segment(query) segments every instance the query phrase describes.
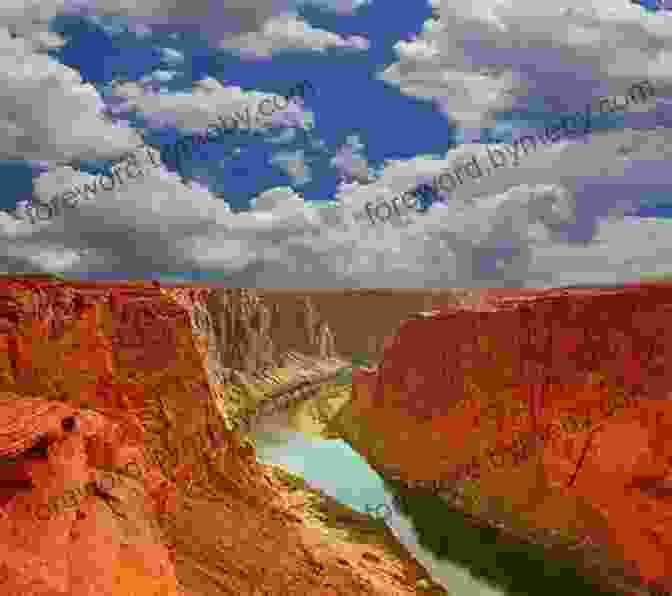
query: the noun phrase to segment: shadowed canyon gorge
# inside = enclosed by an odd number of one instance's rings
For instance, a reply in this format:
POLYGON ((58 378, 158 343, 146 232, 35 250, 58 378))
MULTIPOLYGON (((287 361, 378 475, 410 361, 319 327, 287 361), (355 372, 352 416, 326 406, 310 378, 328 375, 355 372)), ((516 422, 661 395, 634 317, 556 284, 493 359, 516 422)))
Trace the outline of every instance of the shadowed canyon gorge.
POLYGON ((415 594, 464 596, 407 546, 396 530, 344 503, 292 472, 257 457, 264 449, 255 432, 269 416, 296 414, 320 447, 338 437, 379 474, 397 509, 413 523, 418 541, 438 556, 449 556, 505 593, 536 593, 519 585, 506 554, 518 548, 524 561, 538 556, 552 573, 589 578, 596 593, 654 594, 672 591, 672 475, 672 390, 665 364, 669 356, 672 284, 652 283, 602 289, 512 290, 400 290, 286 291, 162 285, 156 282, 69 282, 37 277, 0 279, 0 594, 10 596, 398 595, 415 594), (337 382, 338 374, 356 354, 366 354, 373 367, 353 369, 351 383, 337 382))

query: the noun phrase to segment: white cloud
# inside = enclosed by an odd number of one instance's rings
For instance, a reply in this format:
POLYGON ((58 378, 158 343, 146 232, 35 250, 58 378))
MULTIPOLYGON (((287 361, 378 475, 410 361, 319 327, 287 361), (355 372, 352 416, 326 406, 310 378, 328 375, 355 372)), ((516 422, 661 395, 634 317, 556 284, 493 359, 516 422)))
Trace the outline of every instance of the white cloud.
POLYGON ((101 158, 122 153, 139 144, 139 136, 127 126, 106 121, 101 116, 104 103, 92 84, 83 84, 79 74, 74 70, 37 51, 33 43, 20 38, 11 39, 6 29, 0 29, 0 159, 17 159, 64 162, 76 156, 86 155, 93 158, 101 158))
POLYGON ((25 0, 5 0, 0 6, 0 26, 11 26, 12 29, 20 31, 39 28, 46 30, 48 21, 64 9, 65 4, 64 0, 32 0, 30 3, 25 0))
MULTIPOLYGON (((395 47, 399 59, 381 74, 381 79, 398 86, 404 94, 433 100, 449 118, 467 128, 491 125, 494 113, 524 106, 532 99, 545 102, 548 112, 559 109, 571 111, 581 110, 589 99, 596 96, 623 95, 630 84, 648 77, 660 97, 672 95, 672 71, 669 67, 672 48, 672 29, 669 25, 669 16, 649 14, 627 1, 599 0, 562 0, 555 2, 487 0, 471 3, 448 0, 430 0, 436 18, 427 20, 417 38, 409 42, 399 41, 395 47)), ((652 101, 646 108, 652 112, 655 107, 652 101)))
MULTIPOLYGON (((2 214, 0 221, 0 268, 9 270, 36 269, 36 254, 41 267, 73 273, 88 271, 116 271, 125 276, 144 276, 159 271, 214 269, 235 286, 278 287, 390 287, 538 285, 587 281, 622 281, 656 269, 672 257, 668 223, 610 216, 608 212, 620 198, 613 188, 581 190, 587 175, 602 167, 615 187, 622 187, 622 172, 649 163, 648 157, 664 147, 669 132, 665 129, 646 135, 630 131, 596 135, 587 143, 566 143, 522 158, 519 167, 500 168, 477 192, 478 180, 463 185, 447 204, 436 203, 423 215, 412 213, 404 221, 370 225, 366 219, 354 220, 366 201, 394 195, 432 177, 474 148, 440 159, 418 158, 406 162, 390 160, 379 178, 366 186, 355 182, 340 185, 333 208, 315 208, 289 188, 270 189, 257 197, 250 211, 233 214, 226 203, 194 184, 190 189, 179 183, 177 176, 158 168, 114 191, 103 192, 54 220, 33 225, 2 214), (592 217, 581 216, 582 210, 602 205, 592 217), (587 236, 571 235, 592 221, 587 236), (625 145, 629 151, 627 157, 618 152, 625 145)), ((91 177, 62 167, 39 177, 36 193, 45 199, 91 177)), ((641 192, 636 177, 631 192, 641 192)), ((661 171, 666 170, 664 159, 657 159, 661 171)), ((351 146, 360 145, 351 137, 351 146)))
POLYGON ((269 58, 276 53, 288 50, 307 50, 324 52, 328 48, 345 48, 361 50, 367 50, 370 45, 367 39, 360 36, 352 36, 345 38, 325 30, 313 27, 303 19, 292 13, 281 15, 267 21, 260 31, 237 36, 223 41, 219 44, 219 48, 234 50, 243 58, 269 58))
MULTIPOLYGON (((261 192, 249 212, 235 213, 199 183, 186 186, 164 169, 153 169, 117 191, 102 192, 52 221, 33 224, 0 212, 0 269, 10 271, 42 269, 67 272, 114 271, 129 277, 196 269, 216 269, 234 286, 281 287, 402 287, 528 285, 625 280, 659 268, 671 259, 670 224, 619 216, 649 188, 669 187, 670 131, 660 128, 645 132, 629 129, 593 135, 584 142, 562 142, 522 157, 519 166, 505 166, 459 187, 446 204, 434 204, 425 214, 371 226, 361 214, 365 202, 394 196, 485 150, 469 143, 443 156, 387 161, 379 172, 371 172, 358 137, 349 137, 332 162, 343 176, 332 208, 318 209, 288 187, 261 192)), ((649 77, 657 90, 659 110, 669 109, 671 34, 668 15, 651 16, 626 2, 562 0, 561 4, 524 0, 469 3, 431 0, 441 18, 427 22, 417 40, 397 43, 398 60, 383 75, 409 94, 435 100, 448 115, 477 128, 498 110, 523 105, 529 96, 542 98, 549 109, 582 109, 587 97, 622 94, 633 81, 649 77)), ((102 118, 103 102, 92 85, 84 85, 78 73, 43 54, 47 46, 58 47, 62 40, 46 35, 46 21, 64 7, 131 17, 131 27, 146 34, 149 27, 194 26, 217 43, 249 34, 257 53, 297 47, 314 50, 337 46, 364 49, 366 40, 334 36, 287 15, 301 3, 290 0, 194 0, 184 4, 169 0, 101 0, 97 2, 33 0, 29 7, 16 0, 0 6, 0 23, 16 32, 17 39, 0 27, 0 153, 3 157, 49 162, 120 155, 141 142, 135 131, 102 118)), ((313 127, 315 115, 294 103, 260 123, 255 120, 261 100, 282 97, 228 86, 210 78, 199 81, 189 93, 154 94, 137 82, 116 86, 116 94, 149 118, 196 131, 236 112, 256 130, 264 125, 313 127)), ((35 181, 35 194, 44 199, 93 177, 66 167, 46 172, 35 181)), ((277 155, 275 161, 299 181, 310 175, 303 153, 277 155)), ((364 3, 357 0, 325 0, 317 3, 348 14, 364 3)), ((164 47, 164 64, 183 64, 183 54, 164 47)), ((166 79, 167 68, 154 72, 156 80, 166 79)))
MULTIPOLYGON (((340 14, 350 14, 366 2, 362 0, 251 0, 178 0, 145 0, 141 3, 134 0, 33 0, 45 13, 61 9, 71 13, 88 14, 129 18, 129 28, 139 32, 143 35, 149 30, 156 31, 173 31, 177 28, 195 31, 205 36, 212 45, 232 36, 261 31, 267 21, 282 14, 294 11, 304 4, 316 4, 340 14)), ((13 16, 20 10, 4 10, 13 16)), ((0 20, 4 13, 0 12, 0 20)))
MULTIPOLYGON (((65 40, 48 29, 49 20, 58 14, 77 13, 103 17, 106 24, 120 31, 127 25, 141 35, 146 35, 149 27, 192 26, 219 41, 240 33, 262 31, 266 21, 295 8, 298 4, 292 0, 199 0, 176 2, 172 0, 149 0, 140 4, 126 0, 6 0, 0 7, 0 87, 3 91, 0 109, 0 158, 57 163, 66 163, 78 158, 96 159, 117 157, 141 143, 140 137, 124 121, 113 121, 103 113, 105 106, 94 86, 83 83, 79 73, 44 54, 45 50, 61 48, 65 40)), ((198 120, 210 116, 216 108, 218 116, 243 108, 248 99, 261 100, 274 95, 248 93, 246 98, 236 96, 236 91, 208 97, 209 107, 189 106, 189 94, 172 100, 170 93, 143 96, 144 90, 137 87, 133 103, 137 108, 155 112, 158 121, 165 115, 165 124, 176 120, 198 120), (178 112, 176 119, 169 113, 171 109, 178 112)), ((286 110, 278 110, 271 119, 260 118, 252 127, 278 126, 285 127, 309 125, 314 117, 293 103, 286 110)), ((171 66, 185 62, 183 53, 171 48, 161 48, 163 64, 171 66)), ((156 80, 165 81, 170 74, 165 69, 154 72, 156 80)), ((124 106, 117 106, 109 111, 110 115, 120 114, 124 106)), ((347 9, 347 3, 341 3, 331 9, 347 9)), ((350 6, 350 13, 358 6, 356 2, 350 6)), ((204 100, 202 95, 192 99, 204 100)))
POLYGON ((115 87, 114 94, 125 99, 124 109, 135 109, 142 113, 153 125, 159 126, 172 125, 182 129, 204 131, 207 126, 222 127, 220 117, 227 122, 226 127, 239 129, 243 131, 258 130, 271 126, 286 127, 292 126, 303 127, 312 127, 314 117, 311 111, 305 109, 295 101, 289 102, 280 95, 255 91, 244 91, 239 86, 224 86, 215 79, 209 77, 193 84, 192 92, 180 92, 160 94, 153 92, 134 82, 128 82, 115 87))

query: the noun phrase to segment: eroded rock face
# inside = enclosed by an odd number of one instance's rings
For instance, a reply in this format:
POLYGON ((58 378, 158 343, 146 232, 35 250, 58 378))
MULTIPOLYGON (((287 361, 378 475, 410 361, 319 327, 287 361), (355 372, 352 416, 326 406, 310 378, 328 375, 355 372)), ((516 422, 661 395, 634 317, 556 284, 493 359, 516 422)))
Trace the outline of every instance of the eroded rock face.
POLYGON ((214 299, 209 288, 183 287, 162 288, 156 283, 63 282, 6 278, 0 281, 0 582, 1 596, 216 596, 223 593, 308 595, 349 594, 411 596, 419 571, 414 561, 394 556, 380 544, 347 542, 339 529, 327 540, 318 515, 308 513, 315 494, 297 508, 298 491, 256 460, 253 446, 238 432, 240 404, 234 404, 225 384, 236 372, 250 371, 271 361, 268 311, 246 290, 225 291, 214 299), (222 316, 214 321, 213 310, 222 316))
POLYGON ((216 337, 223 365, 227 368, 236 369, 251 373, 274 364, 275 357, 271 332, 271 312, 253 290, 240 289, 214 291, 209 297, 208 306, 213 318, 216 337))
POLYGON ((296 350, 303 353, 328 358, 335 356, 334 338, 329 326, 319 315, 309 297, 303 298, 294 323, 299 331, 299 336, 287 336, 277 339, 282 333, 279 328, 280 319, 288 316, 293 317, 295 313, 282 312, 278 304, 266 305, 263 297, 253 290, 248 289, 212 290, 208 302, 208 308, 211 314, 222 363, 225 368, 242 371, 249 374, 277 365, 283 354, 290 350, 296 350))
POLYGON ((14 553, 9 561, 10 578, 0 592, 19 595, 178 594, 170 550, 157 526, 157 519, 170 510, 169 502, 188 475, 204 479, 213 466, 204 455, 210 444, 193 439, 191 444, 181 440, 185 431, 219 430, 225 444, 235 442, 222 419, 213 415, 208 373, 194 345, 190 313, 153 283, 112 286, 100 283, 63 284, 51 281, 2 280, 0 318, 12 321, 0 331, 0 454, 15 460, 4 465, 5 490, 2 505, 6 515, 0 524, 0 550, 14 553), (140 482, 113 472, 132 457, 142 471, 140 482), (95 486, 104 470, 110 475, 108 496, 95 486), (185 403, 184 395, 193 395, 195 403, 185 403), (119 481, 110 488, 110 477, 119 481))
POLYGON ((0 560, 5 566, 0 591, 5 596, 107 595, 116 596, 132 593, 180 596, 170 551, 164 543, 155 519, 175 491, 156 466, 148 465, 139 444, 125 442, 121 425, 91 411, 83 412, 61 403, 9 394, 0 394, 0 560), (136 479, 111 471, 124 469, 133 461, 136 479))
POLYGON ((440 305, 456 304, 460 301, 467 300, 473 292, 466 290, 451 290, 345 289, 341 290, 307 290, 303 291, 271 290, 258 290, 270 308, 276 307, 283 313, 274 320, 277 331, 276 347, 282 351, 295 350, 316 355, 323 344, 326 348, 322 358, 334 353, 347 357, 364 353, 372 361, 377 361, 381 357, 385 338, 394 334, 399 323, 414 312, 429 310, 440 305), (328 324, 329 334, 324 333, 320 327, 328 324), (333 352, 328 347, 333 340, 333 352), (321 339, 330 334, 331 338, 321 339))
POLYGON ((672 359, 672 284, 655 283, 608 289, 512 290, 485 292, 482 300, 407 319, 387 348, 378 371, 355 371, 351 417, 356 445, 375 465, 393 467, 407 480, 453 479, 457 464, 478 466, 481 473, 459 480, 480 497, 470 506, 479 515, 512 522, 511 511, 529 527, 557 529, 565 534, 605 545, 608 556, 639 576, 640 580, 672 590, 672 500, 672 369, 667 365, 672 359), (527 453, 517 453, 512 446, 525 438, 527 453), (500 512, 492 503, 507 503, 500 512))

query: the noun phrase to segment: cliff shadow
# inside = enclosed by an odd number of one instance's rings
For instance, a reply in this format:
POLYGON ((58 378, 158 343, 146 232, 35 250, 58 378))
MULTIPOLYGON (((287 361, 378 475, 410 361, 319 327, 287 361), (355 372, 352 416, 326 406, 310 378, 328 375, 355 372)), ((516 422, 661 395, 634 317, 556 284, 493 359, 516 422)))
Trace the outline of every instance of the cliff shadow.
POLYGON ((438 496, 426 490, 408 489, 398 482, 385 479, 385 487, 393 497, 393 501, 399 512, 409 518, 414 528, 420 545, 431 552, 438 560, 449 560, 467 569, 473 576, 510 595, 556 594, 560 596, 622 596, 623 592, 611 591, 599 585, 582 573, 576 560, 552 546, 529 543, 504 534, 495 528, 478 524, 438 496))

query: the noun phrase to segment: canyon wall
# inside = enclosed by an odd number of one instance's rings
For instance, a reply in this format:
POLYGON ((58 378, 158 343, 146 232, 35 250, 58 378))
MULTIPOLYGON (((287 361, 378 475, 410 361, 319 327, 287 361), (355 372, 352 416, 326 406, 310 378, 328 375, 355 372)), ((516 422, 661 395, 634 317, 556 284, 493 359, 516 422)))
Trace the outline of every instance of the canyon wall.
POLYGON ((292 303, 293 308, 289 308, 289 304, 280 305, 254 290, 244 289, 229 290, 212 290, 208 300, 208 308, 212 316, 217 343, 223 365, 229 369, 242 371, 249 374, 278 365, 286 354, 292 351, 327 359, 336 355, 333 334, 327 322, 322 318, 309 297, 296 296, 292 303))
POLYGON ((456 504, 478 518, 494 520, 523 534, 531 528, 549 531, 559 539, 602 548, 603 564, 620 562, 629 582, 672 591, 672 370, 665 366, 672 360, 672 283, 652 283, 600 289, 512 290, 484 291, 481 301, 417 315, 406 320, 388 343, 379 369, 354 371, 353 400, 347 412, 340 415, 350 441, 376 467, 403 480, 405 486, 428 486, 439 480, 439 490, 458 487, 456 504))
POLYGON ((473 300, 473 291, 456 289, 361 289, 323 290, 307 289, 302 291, 296 290, 258 290, 267 305, 281 309, 284 316, 278 317, 275 323, 278 337, 282 338, 280 347, 285 350, 289 349, 288 341, 295 345, 303 341, 306 349, 311 345, 304 338, 306 326, 307 301, 319 316, 314 325, 327 324, 333 337, 333 343, 336 353, 349 357, 358 354, 365 354, 373 361, 381 359, 385 337, 393 334, 400 323, 413 312, 426 311, 442 306, 458 304, 463 301, 473 300))
MULTIPOLYGON (((310 509, 319 499, 294 486, 275 469, 256 462, 254 447, 240 432, 240 415, 257 401, 244 387, 226 382, 238 373, 253 375, 275 364, 283 338, 273 336, 272 313, 253 291, 181 287, 162 288, 158 283, 64 282, 46 279, 6 278, 0 281, 0 592, 5 596, 141 596, 298 595, 392 594, 403 596, 415 593, 414 581, 424 574, 411 559, 393 555, 381 543, 353 541, 327 527, 326 516, 310 509)), ((329 339, 316 341, 314 332, 307 348, 328 353, 329 339)), ((326 326, 317 324, 317 337, 327 337, 326 326)))

